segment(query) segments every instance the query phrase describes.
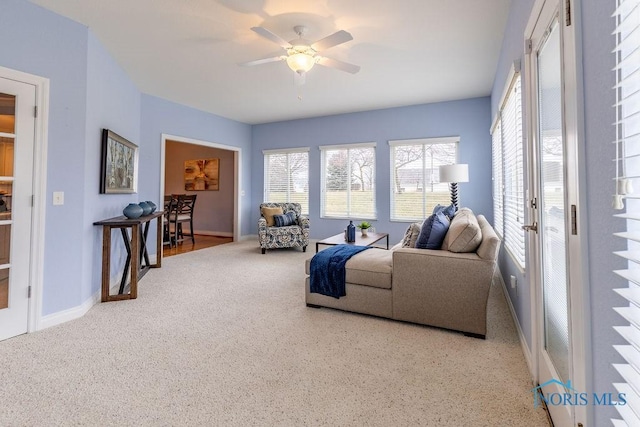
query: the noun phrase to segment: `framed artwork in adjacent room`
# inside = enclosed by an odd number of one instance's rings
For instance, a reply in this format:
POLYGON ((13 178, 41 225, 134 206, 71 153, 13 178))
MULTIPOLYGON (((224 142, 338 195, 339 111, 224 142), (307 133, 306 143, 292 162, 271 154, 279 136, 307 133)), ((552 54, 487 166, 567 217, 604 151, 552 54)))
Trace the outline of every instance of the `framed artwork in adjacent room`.
POLYGON ((219 191, 219 158, 212 158, 210 159, 188 160, 185 161, 184 179, 186 191, 197 191, 202 190, 219 191))
POLYGON ((138 157, 138 146, 108 129, 103 129, 102 138, 102 151, 100 185, 100 194, 112 194, 133 193, 137 193, 138 157))

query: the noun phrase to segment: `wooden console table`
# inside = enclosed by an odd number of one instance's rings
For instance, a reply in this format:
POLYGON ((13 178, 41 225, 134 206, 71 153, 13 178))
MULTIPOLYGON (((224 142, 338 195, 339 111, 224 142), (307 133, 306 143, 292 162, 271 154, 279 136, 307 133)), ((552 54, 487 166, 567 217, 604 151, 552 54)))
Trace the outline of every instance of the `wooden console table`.
POLYGON ((151 268, 160 268, 162 256, 162 219, 163 211, 159 211, 133 220, 122 216, 116 217, 96 222, 93 224, 103 226, 102 282, 102 302, 137 298, 137 283, 147 272, 151 268), (127 256, 118 295, 110 295, 111 241, 111 232, 112 228, 119 228, 127 251, 127 256), (157 219, 157 246, 156 251, 157 255, 155 264, 150 263, 147 247, 147 238, 150 223, 153 219, 157 219), (125 295, 124 291, 129 268, 131 270, 130 279, 130 292, 125 295), (131 228, 131 235, 129 238, 128 228, 131 228))

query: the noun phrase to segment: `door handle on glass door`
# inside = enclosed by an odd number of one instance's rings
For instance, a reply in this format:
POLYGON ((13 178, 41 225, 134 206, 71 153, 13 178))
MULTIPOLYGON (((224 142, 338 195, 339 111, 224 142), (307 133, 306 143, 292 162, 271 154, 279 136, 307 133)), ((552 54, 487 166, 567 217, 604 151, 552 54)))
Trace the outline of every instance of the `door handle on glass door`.
POLYGON ((528 231, 533 231, 537 233, 538 231, 538 226, 537 222, 532 223, 534 224, 528 225, 523 225, 522 228, 523 230, 528 231))

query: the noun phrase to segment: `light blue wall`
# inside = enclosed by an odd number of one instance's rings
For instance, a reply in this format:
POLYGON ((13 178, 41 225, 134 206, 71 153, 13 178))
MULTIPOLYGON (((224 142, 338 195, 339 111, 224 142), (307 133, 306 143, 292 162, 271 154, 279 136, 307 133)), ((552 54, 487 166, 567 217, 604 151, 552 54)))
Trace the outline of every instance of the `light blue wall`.
MULTIPOLYGON (((515 61, 519 61, 521 65, 521 72, 523 88, 527 78, 524 61, 524 33, 534 2, 527 0, 512 0, 498 64, 492 92, 491 100, 492 120, 496 117, 499 108, 499 104, 505 88, 508 83, 507 79, 515 61)), ((508 292, 522 331, 530 350, 532 346, 530 282, 528 270, 523 270, 515 264, 511 256, 502 245, 498 263, 505 283, 510 284, 510 276, 515 276, 517 280, 517 290, 507 286, 508 292)), ((527 119, 525 115, 526 95, 523 90, 522 102, 523 122, 523 135, 527 135, 527 119)), ((526 141, 523 141, 523 151, 525 159, 524 181, 525 189, 528 184, 527 152, 526 141)), ((526 223, 530 223, 527 217, 526 223)))
POLYGON ((0 65, 9 68, 45 77, 50 79, 50 90, 46 209, 44 267, 43 314, 53 313, 81 304, 83 300, 84 241, 86 226, 83 221, 85 176, 88 172, 85 167, 87 56, 88 43, 87 28, 23 0, 2 0, 0 6, 0 65), (52 206, 52 191, 65 191, 65 202, 63 206, 52 206))
MULTIPOLYGON (((24 0, 1 0, 0 9, 0 65, 50 79, 50 92, 47 167, 43 300, 42 316, 76 308, 89 300, 100 287, 101 267, 101 228, 93 226, 93 221, 119 215, 126 204, 143 200, 158 201, 160 190, 160 134, 165 133, 216 142, 241 148, 243 173, 241 178, 247 201, 250 197, 251 133, 250 126, 141 94, 127 75, 86 27, 24 0), (137 144, 140 148, 138 193, 131 195, 99 195, 101 128, 108 128, 137 144), (66 203, 62 206, 52 206, 52 191, 64 191, 66 203)), ((120 270, 124 260, 124 249, 119 237, 114 235, 115 248, 113 271, 120 270)), ((249 232, 249 203, 243 203, 241 235, 249 232)), ((155 235, 149 243, 153 248, 155 235)))
POLYGON ((171 102, 152 96, 142 94, 142 103, 141 138, 148 150, 140 158, 145 168, 148 178, 141 182, 140 192, 154 198, 159 194, 161 137, 163 133, 241 148, 241 164, 240 189, 245 192, 245 196, 241 197, 241 210, 240 215, 241 227, 241 235, 249 234, 251 225, 251 177, 252 173, 251 164, 251 126, 171 102))
POLYGON ((390 222, 390 159, 389 140, 452 136, 460 136, 459 162, 469 164, 470 182, 459 184, 459 193, 463 205, 492 219, 491 178, 491 141, 489 133, 490 121, 490 98, 485 97, 465 100, 395 108, 257 125, 253 126, 253 164, 252 233, 257 233, 258 206, 262 201, 264 167, 262 150, 297 147, 311 147, 309 158, 309 177, 311 238, 323 238, 340 232, 348 222, 344 220, 320 219, 320 152, 317 146, 326 145, 368 142, 376 142, 376 199, 378 218, 374 224, 377 230, 390 233, 390 244, 400 241, 408 223, 390 222))
MULTIPOLYGON (((87 71, 87 101, 85 151, 85 175, 83 237, 83 254, 88 259, 83 263, 82 298, 83 302, 101 288, 102 227, 93 226, 93 222, 121 215, 124 207, 129 203, 150 200, 161 206, 157 196, 142 193, 122 195, 116 194, 99 194, 101 154, 101 136, 103 128, 109 129, 139 146, 141 152, 148 150, 140 139, 140 119, 141 97, 140 92, 124 71, 114 60, 93 34, 89 31, 88 36, 87 71)), ((112 277, 123 269, 126 252, 120 232, 112 233, 112 277)), ((155 234, 150 232, 149 250, 151 254, 155 254, 155 234)), ((139 175, 140 180, 149 179, 143 171, 139 175)), ((142 162, 139 170, 144 171, 142 162)))

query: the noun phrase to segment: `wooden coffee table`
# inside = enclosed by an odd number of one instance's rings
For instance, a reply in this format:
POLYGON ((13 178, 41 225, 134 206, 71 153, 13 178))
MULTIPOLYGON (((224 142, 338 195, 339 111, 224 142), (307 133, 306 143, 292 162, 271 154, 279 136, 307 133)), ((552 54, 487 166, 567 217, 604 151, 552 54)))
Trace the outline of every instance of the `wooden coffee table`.
POLYGON ((356 233, 356 238, 355 242, 346 242, 344 237, 344 233, 338 234, 322 240, 316 242, 316 254, 320 245, 334 246, 333 245, 345 244, 363 246, 372 246, 376 243, 386 238, 386 249, 389 249, 389 233, 375 233, 369 232, 367 236, 363 237, 360 233, 356 233))

